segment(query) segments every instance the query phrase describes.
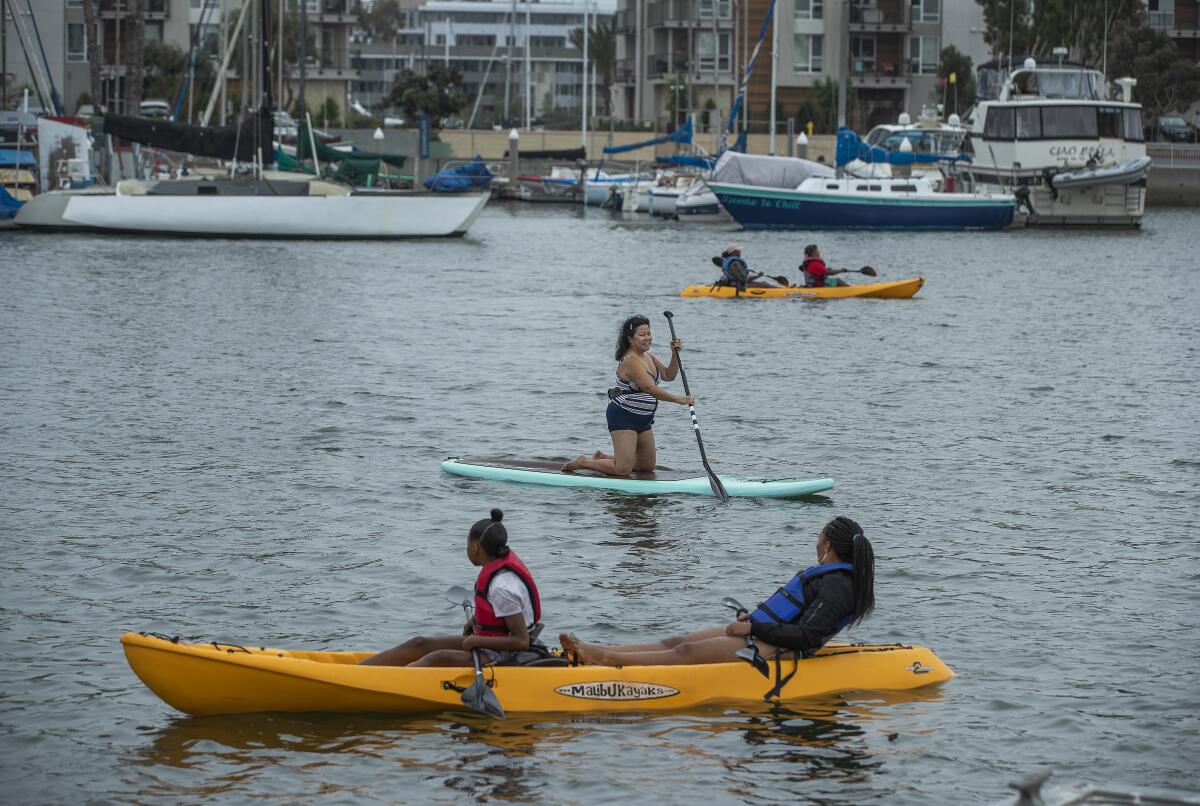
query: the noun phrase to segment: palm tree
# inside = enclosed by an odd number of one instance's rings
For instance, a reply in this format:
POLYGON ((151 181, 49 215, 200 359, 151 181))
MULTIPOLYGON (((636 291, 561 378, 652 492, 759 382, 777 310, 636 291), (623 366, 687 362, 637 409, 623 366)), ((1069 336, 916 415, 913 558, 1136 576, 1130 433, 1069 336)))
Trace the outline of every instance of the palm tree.
MULTIPOLYGON (((611 116, 611 103, 610 92, 616 60, 616 43, 614 27, 611 23, 601 23, 588 30, 588 59, 595 64, 599 83, 602 88, 603 108, 605 116, 611 116)), ((569 38, 572 45, 582 52, 583 46, 583 28, 577 28, 571 31, 569 38)), ((584 83, 588 81, 588 76, 584 75, 584 83)))

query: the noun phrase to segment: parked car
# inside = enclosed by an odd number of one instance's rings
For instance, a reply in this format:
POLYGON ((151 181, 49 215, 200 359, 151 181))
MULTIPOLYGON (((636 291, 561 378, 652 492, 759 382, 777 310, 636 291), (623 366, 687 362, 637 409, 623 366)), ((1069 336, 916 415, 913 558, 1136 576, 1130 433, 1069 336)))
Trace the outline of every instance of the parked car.
POLYGON ((1157 123, 1160 139, 1173 142, 1189 143, 1196 141, 1196 128, 1188 123, 1180 116, 1160 116, 1157 123))
POLYGON ((170 105, 166 100, 160 99, 149 99, 141 102, 139 107, 141 116, 149 118, 166 119, 170 117, 170 105))

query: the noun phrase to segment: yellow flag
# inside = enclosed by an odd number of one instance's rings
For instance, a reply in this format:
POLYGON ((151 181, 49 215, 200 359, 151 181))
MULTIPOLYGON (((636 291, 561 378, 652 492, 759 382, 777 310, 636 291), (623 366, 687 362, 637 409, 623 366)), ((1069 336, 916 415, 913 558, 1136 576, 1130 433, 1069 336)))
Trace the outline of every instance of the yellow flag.
POLYGON ((956 72, 952 72, 949 76, 949 83, 953 84, 956 83, 956 72))

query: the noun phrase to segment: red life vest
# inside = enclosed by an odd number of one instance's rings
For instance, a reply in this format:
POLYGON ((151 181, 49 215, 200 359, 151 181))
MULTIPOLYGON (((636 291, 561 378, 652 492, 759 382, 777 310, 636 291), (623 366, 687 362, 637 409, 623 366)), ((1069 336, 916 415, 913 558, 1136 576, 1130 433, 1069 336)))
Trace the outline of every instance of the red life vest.
POLYGON ((828 268, 821 257, 807 257, 804 260, 801 268, 809 278, 811 285, 820 287, 825 285, 828 268))
POLYGON ((491 582, 497 574, 507 572, 515 573, 525 585, 529 593, 535 623, 539 622, 541 617, 540 599, 536 585, 528 569, 514 552, 510 550, 506 555, 490 562, 483 566, 475 583, 474 600, 474 634, 482 636, 503 636, 511 633, 503 617, 497 617, 486 596, 491 582))

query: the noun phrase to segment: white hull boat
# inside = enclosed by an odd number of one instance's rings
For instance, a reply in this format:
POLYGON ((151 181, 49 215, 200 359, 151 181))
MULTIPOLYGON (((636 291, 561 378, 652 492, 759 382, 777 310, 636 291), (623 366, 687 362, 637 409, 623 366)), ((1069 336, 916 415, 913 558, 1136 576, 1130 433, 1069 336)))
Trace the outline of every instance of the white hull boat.
POLYGON ((729 222, 729 217, 721 207, 717 197, 702 179, 696 179, 693 184, 679 195, 676 201, 674 213, 678 220, 682 222, 729 222))
MULTIPOLYGON (((460 236, 466 233, 490 197, 487 192, 462 194, 383 192, 351 193, 345 190, 333 195, 311 195, 307 192, 276 195, 202 191, 205 185, 217 186, 221 183, 157 183, 168 187, 122 182, 115 191, 51 192, 38 197, 39 204, 26 204, 15 219, 18 226, 33 229, 125 233, 153 235, 328 239, 392 239, 460 236), (175 193, 184 185, 201 186, 201 192, 175 193)), ((277 188, 288 183, 272 183, 277 188)))

